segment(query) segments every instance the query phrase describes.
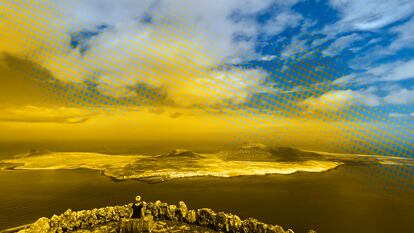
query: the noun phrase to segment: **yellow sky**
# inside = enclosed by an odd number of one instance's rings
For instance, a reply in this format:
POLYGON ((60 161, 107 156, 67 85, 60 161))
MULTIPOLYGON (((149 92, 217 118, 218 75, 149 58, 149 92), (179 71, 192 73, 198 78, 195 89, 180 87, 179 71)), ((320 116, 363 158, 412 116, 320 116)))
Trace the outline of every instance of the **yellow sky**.
MULTIPOLYGON (((270 74, 260 69, 234 67, 220 67, 228 56, 245 56, 250 44, 237 45, 232 42, 233 33, 247 25, 226 25, 225 30, 215 33, 220 28, 212 28, 209 21, 197 26, 181 23, 199 19, 191 15, 161 15, 158 20, 166 23, 151 27, 134 28, 128 23, 123 24, 113 31, 109 30, 89 42, 91 49, 85 54, 70 47, 70 32, 97 22, 97 19, 72 18, 71 8, 57 8, 49 6, 47 1, 41 1, 28 7, 10 2, 1 12, 3 21, 0 27, 0 140, 8 141, 29 140, 173 140, 219 140, 223 141, 246 140, 264 141, 296 145, 325 145, 343 143, 347 140, 348 128, 363 126, 345 121, 348 107, 356 102, 351 91, 329 92, 321 96, 315 94, 318 90, 292 99, 282 98, 240 107, 242 103, 249 102, 252 94, 259 93, 264 94, 275 93, 284 88, 264 85, 270 74)), ((214 23, 218 15, 212 14, 214 23)), ((302 77, 291 77, 297 80, 302 77)))
MULTIPOLYGON (((137 93, 137 97, 124 99, 111 97, 98 92, 93 93, 84 86, 60 81, 54 77, 47 69, 36 63, 18 56, 4 55, 0 73, 1 82, 0 109, 0 141, 57 140, 142 140, 221 141, 225 142, 244 141, 259 141, 287 145, 312 147, 316 148, 327 147, 347 141, 347 130, 352 124, 344 122, 337 115, 339 110, 328 108, 334 102, 343 103, 348 96, 343 93, 337 97, 326 96, 310 98, 302 102, 306 105, 302 110, 300 104, 294 105, 295 100, 277 101, 279 107, 265 113, 260 113, 267 105, 244 108, 235 108, 225 104, 208 105, 209 101, 215 95, 204 95, 202 86, 182 92, 180 96, 182 105, 177 105, 174 101, 170 102, 156 95, 156 88, 153 94, 137 93), (192 101, 198 90, 206 98, 207 104, 200 103, 190 106, 184 104, 192 101), (276 112, 282 107, 301 110, 292 114, 276 112), (322 117, 326 112, 328 117, 322 117)), ((334 104, 335 108, 342 107, 334 104)))

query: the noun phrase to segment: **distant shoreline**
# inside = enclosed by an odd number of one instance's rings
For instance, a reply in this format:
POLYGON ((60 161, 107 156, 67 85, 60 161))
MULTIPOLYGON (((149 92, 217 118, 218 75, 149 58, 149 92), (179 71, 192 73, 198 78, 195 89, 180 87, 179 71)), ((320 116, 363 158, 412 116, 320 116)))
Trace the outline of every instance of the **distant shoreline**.
POLYGON ((219 151, 215 153, 201 154, 183 149, 176 149, 166 154, 158 155, 112 155, 88 152, 53 152, 46 150, 31 150, 27 153, 18 155, 11 159, 0 160, 0 168, 4 170, 70 170, 85 169, 99 171, 101 175, 108 177, 114 181, 135 180, 150 183, 158 183, 170 180, 194 177, 216 177, 225 178, 245 176, 259 176, 275 174, 289 175, 301 172, 309 172, 318 173, 327 172, 344 164, 350 164, 413 165, 414 161, 412 158, 407 158, 391 156, 347 154, 313 151, 309 151, 286 147, 273 148, 259 143, 249 143, 235 149, 226 151, 219 151))

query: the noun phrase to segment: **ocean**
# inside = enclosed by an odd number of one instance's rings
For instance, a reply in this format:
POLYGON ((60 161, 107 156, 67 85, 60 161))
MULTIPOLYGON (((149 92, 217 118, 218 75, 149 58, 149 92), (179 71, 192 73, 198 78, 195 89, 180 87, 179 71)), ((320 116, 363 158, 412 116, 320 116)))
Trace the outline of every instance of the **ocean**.
POLYGON ((161 200, 173 204, 183 199, 190 208, 208 207, 218 211, 232 212, 243 218, 253 217, 265 222, 280 225, 286 229, 291 228, 297 233, 306 233, 310 228, 320 233, 389 233, 393 232, 410 233, 414 228, 414 193, 412 189, 402 187, 381 173, 389 168, 383 165, 343 165, 335 169, 321 173, 300 172, 288 175, 247 176, 228 178, 198 177, 179 179, 153 184, 135 180, 117 181, 101 175, 99 171, 85 170, 30 170, 0 171, 0 229, 3 229, 29 223, 43 216, 49 217, 62 212, 69 208, 73 210, 88 209, 131 202, 137 194, 149 201, 161 200))

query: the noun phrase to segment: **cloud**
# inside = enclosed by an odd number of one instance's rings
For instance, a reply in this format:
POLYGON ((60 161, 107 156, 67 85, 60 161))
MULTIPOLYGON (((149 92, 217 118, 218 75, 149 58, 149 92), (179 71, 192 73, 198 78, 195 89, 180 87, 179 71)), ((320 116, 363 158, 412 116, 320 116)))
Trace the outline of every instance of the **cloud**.
POLYGON ((402 88, 397 88, 399 89, 395 89, 388 93, 384 98, 385 101, 390 104, 404 105, 413 104, 414 102, 414 89, 402 88))
POLYGON ((239 104, 248 100, 249 96, 253 93, 257 93, 265 91, 269 89, 261 85, 265 82, 266 72, 258 69, 248 69, 250 70, 236 69, 221 71, 217 71, 210 73, 208 77, 197 77, 171 91, 174 102, 183 103, 184 105, 203 104, 207 105, 212 104, 212 99, 215 100, 213 103, 227 101, 231 101, 234 103, 239 104))
POLYGON ((403 118, 414 117, 414 113, 393 113, 395 112, 389 114, 389 116, 393 118, 403 118))
POLYGON ((265 55, 258 58, 259 61, 271 61, 279 57, 275 55, 265 55))
POLYGON ((388 49, 392 51, 397 51, 403 48, 413 48, 414 46, 414 17, 413 17, 408 21, 400 25, 393 27, 390 31, 393 33, 397 34, 397 38, 394 40, 392 42, 389 46, 388 49))
POLYGON ((70 83, 82 83, 86 81, 95 84, 102 94, 117 97, 129 97, 137 95, 133 87, 144 83, 148 88, 160 90, 179 105, 185 106, 196 104, 216 104, 228 98, 235 102, 243 101, 254 90, 258 89, 257 85, 266 73, 251 69, 222 69, 223 65, 238 57, 254 56, 254 45, 259 32, 259 25, 250 16, 266 9, 276 1, 269 0, 219 0, 137 1, 122 0, 118 1, 103 0, 67 1, 62 0, 50 2, 45 0, 24 2, 11 0, 2 3, 0 30, 4 32, 0 36, 0 51, 26 57, 40 64, 52 73, 59 80, 70 83), (201 88, 200 83, 208 84, 209 88, 198 95, 193 89, 201 88), (244 78, 256 75, 251 87, 244 78), (236 19, 232 18, 236 13, 240 16, 236 19), (213 89, 216 95, 209 94, 213 89), (213 88, 215 82, 217 88, 213 88))
POLYGON ((299 24, 303 19, 302 15, 298 13, 291 11, 283 11, 273 17, 268 21, 265 24, 263 28, 263 32, 269 35, 275 35, 280 33, 286 30, 284 29, 297 27, 299 24))
POLYGON ((384 81, 398 81, 410 79, 414 78, 414 59, 410 60, 404 61, 396 61, 388 63, 382 64, 378 66, 371 68, 368 71, 369 74, 374 75, 371 78, 373 82, 384 81))
POLYGON ((348 35, 344 36, 343 36, 337 39, 326 49, 322 52, 325 56, 333 56, 338 54, 348 47, 354 43, 364 38, 356 33, 348 35))
POLYGON ((32 106, 23 106, 25 107, 9 108, 5 108, 0 111, 0 121, 9 122, 14 122, 37 123, 60 123, 73 124, 82 123, 87 121, 95 114, 86 111, 74 108, 58 107, 60 108, 51 108, 32 106))
POLYGON ((335 105, 335 111, 340 110, 353 105, 358 105, 371 107, 380 106, 385 104, 402 105, 407 105, 414 104, 414 88, 409 88, 401 87, 397 85, 388 85, 386 86, 380 86, 379 88, 375 86, 371 86, 365 89, 353 90, 345 90, 334 91, 328 92, 321 96, 317 97, 312 97, 304 101, 308 106, 308 107, 320 110, 325 109, 329 109, 331 105, 335 105))
POLYGON ((305 106, 308 111, 313 112, 335 112, 343 110, 353 105, 354 99, 353 92, 350 90, 336 90, 334 91, 328 92, 320 96, 316 97, 311 97, 303 101, 301 105, 305 106))
POLYGON ((358 77, 355 73, 351 73, 351 74, 346 75, 338 78, 334 80, 331 84, 333 85, 340 86, 346 86, 351 85, 357 82, 357 77, 358 77))
POLYGON ((409 61, 397 62, 389 64, 388 65, 388 71, 381 79, 381 80, 388 81, 398 81, 403 80, 410 79, 414 78, 414 59, 409 61))
POLYGON ((282 58, 287 59, 297 59, 297 56, 299 56, 302 54, 309 52, 311 49, 311 47, 307 44, 307 40, 301 39, 297 38, 299 37, 293 37, 289 45, 285 46, 281 54, 282 58))
POLYGON ((365 106, 372 107, 381 105, 383 102, 381 98, 375 94, 375 90, 368 88, 369 89, 353 90, 333 90, 325 93, 321 95, 308 98, 301 102, 300 105, 308 111, 312 113, 325 113, 340 112, 348 109, 353 106, 359 105, 360 106, 365 106))
POLYGON ((334 81, 333 84, 340 85, 352 85, 356 86, 367 85, 372 85, 378 83, 382 83, 386 82, 388 86, 392 84, 392 83, 406 80, 406 81, 414 79, 414 59, 409 60, 398 60, 385 63, 379 65, 371 66, 364 67, 363 71, 353 73, 339 78, 334 81))
POLYGON ((346 31, 355 30, 369 31, 379 29, 410 16, 414 9, 414 2, 410 0, 396 0, 392 1, 372 0, 361 1, 359 0, 330 0, 330 4, 340 15, 341 19, 333 25, 327 26, 323 31, 334 34, 346 31))
POLYGON ((355 100, 355 104, 363 106, 366 106, 373 107, 382 105, 384 102, 382 98, 378 95, 378 89, 372 86, 365 89, 354 90, 353 93, 355 100))

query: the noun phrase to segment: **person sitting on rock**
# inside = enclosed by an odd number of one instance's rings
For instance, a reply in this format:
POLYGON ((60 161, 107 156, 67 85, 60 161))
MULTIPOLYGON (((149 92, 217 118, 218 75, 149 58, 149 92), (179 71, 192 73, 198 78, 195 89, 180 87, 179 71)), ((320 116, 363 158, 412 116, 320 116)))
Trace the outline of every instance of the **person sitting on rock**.
POLYGON ((135 201, 136 199, 136 203, 133 204, 132 209, 133 210, 132 213, 131 218, 140 218, 144 216, 143 210, 144 212, 144 207, 146 204, 145 202, 141 202, 141 198, 140 196, 136 196, 135 201))

